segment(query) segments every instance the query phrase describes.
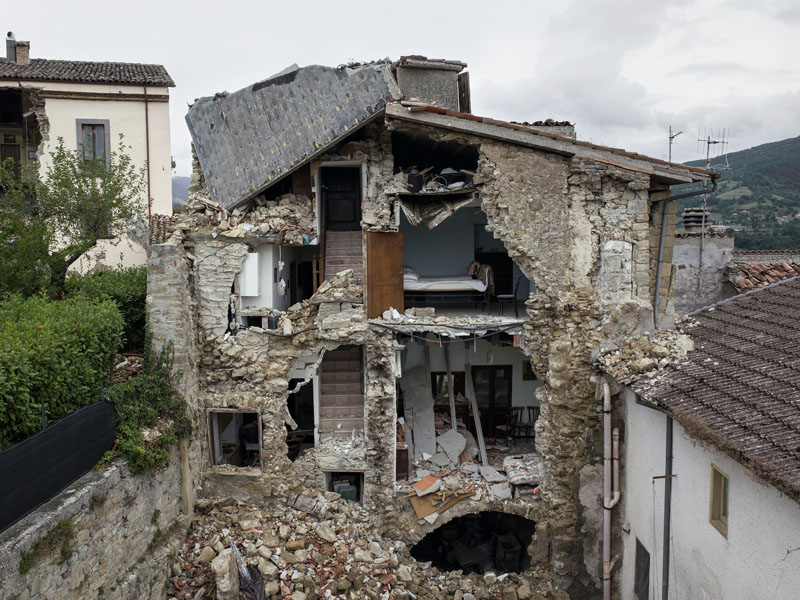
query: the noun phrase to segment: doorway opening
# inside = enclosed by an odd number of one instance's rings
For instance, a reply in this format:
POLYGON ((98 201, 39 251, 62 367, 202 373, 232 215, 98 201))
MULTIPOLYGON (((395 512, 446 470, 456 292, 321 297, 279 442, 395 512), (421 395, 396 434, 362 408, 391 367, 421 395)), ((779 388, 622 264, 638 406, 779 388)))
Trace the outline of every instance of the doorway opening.
POLYGON ((418 561, 430 561, 439 569, 445 571, 462 570, 466 573, 482 573, 493 571, 497 573, 522 572, 530 567, 531 559, 527 549, 531 542, 535 526, 534 522, 520 516, 492 511, 488 511, 457 518, 430 533, 411 549, 411 555, 418 561))
MULTIPOLYGON (((287 426, 287 457, 293 461, 306 449, 314 446, 314 400, 313 387, 310 383, 303 386, 296 392, 289 394, 287 401, 287 407, 292 418, 298 426, 293 430, 287 426)), ((294 389, 302 380, 293 378, 289 383, 289 389, 294 389)))

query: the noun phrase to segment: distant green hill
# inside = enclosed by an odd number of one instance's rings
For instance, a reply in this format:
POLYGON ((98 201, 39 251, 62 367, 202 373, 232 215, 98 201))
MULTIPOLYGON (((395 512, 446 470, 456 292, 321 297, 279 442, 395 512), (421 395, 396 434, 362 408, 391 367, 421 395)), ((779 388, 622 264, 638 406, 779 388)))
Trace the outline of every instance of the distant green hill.
MULTIPOLYGON (((717 191, 709 197, 707 206, 713 222, 722 222, 737 230, 736 237, 736 248, 771 249, 786 248, 786 243, 800 233, 799 222, 787 220, 800 213, 800 136, 781 141, 765 144, 727 155, 727 170, 725 157, 718 157, 712 160, 712 166, 722 174, 717 191)), ((677 213, 679 220, 684 208, 702 205, 702 196, 677 201, 677 213)), ((687 162, 687 165, 705 167, 705 160, 687 162)), ((800 236, 791 247, 800 248, 800 236)))

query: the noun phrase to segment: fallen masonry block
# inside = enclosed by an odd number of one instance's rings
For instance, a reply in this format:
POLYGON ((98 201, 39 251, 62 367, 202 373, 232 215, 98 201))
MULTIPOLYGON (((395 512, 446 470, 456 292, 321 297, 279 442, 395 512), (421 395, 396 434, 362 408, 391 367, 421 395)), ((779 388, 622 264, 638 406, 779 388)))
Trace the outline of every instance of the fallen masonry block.
POLYGON ((327 501, 310 497, 305 495, 292 493, 287 500, 287 505, 291 507, 313 515, 321 519, 325 516, 329 509, 329 504, 327 501))

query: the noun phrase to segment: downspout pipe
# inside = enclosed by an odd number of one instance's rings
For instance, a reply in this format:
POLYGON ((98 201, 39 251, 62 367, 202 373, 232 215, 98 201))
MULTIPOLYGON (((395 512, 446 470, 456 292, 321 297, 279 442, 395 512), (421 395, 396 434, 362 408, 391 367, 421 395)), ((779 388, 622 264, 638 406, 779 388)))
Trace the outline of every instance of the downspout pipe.
POLYGON ((145 116, 145 139, 146 161, 147 200, 148 218, 147 231, 148 229, 148 238, 146 248, 148 257, 151 253, 151 243, 150 236, 152 224, 152 206, 151 183, 150 154, 149 123, 149 104, 147 91, 147 87, 143 85, 145 116))
POLYGON ((657 266, 655 294, 654 301, 654 328, 658 330, 658 311, 659 297, 661 285, 661 278, 663 262, 664 246, 666 231, 666 219, 668 207, 668 203, 671 201, 713 193, 717 188, 717 179, 712 180, 712 188, 710 191, 705 189, 672 196, 663 200, 662 218, 660 236, 657 266))
POLYGON ((673 417, 667 414, 666 421, 666 441, 665 464, 665 485, 664 508, 663 539, 662 587, 662 600, 668 600, 670 559, 669 561, 670 545, 671 513, 671 503, 673 459, 673 417))
POLYGON ((611 558, 611 510, 620 500, 618 458, 619 454, 619 428, 613 428, 613 445, 612 441, 611 414, 612 407, 610 385, 604 381, 603 386, 603 433, 604 437, 603 494, 603 600, 611 600, 611 574, 617 561, 618 557, 611 558), (614 489, 612 494, 612 468, 614 489))

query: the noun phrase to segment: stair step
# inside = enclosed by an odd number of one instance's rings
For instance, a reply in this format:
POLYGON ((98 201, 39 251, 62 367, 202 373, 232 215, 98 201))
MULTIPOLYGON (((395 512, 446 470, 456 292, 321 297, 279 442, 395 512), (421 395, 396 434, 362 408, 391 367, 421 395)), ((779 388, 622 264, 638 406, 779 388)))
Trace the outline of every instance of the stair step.
POLYGON ((358 418, 336 418, 326 419, 320 418, 319 425, 319 432, 322 433, 346 430, 350 431, 355 430, 363 430, 364 424, 363 416, 358 418))
POLYGON ((362 239, 362 231, 358 230, 348 231, 332 231, 330 230, 326 232, 326 239, 344 239, 351 238, 362 239))
POLYGON ((362 393, 361 382, 353 382, 351 383, 323 383, 320 387, 320 395, 356 395, 362 393))
POLYGON ((364 395, 359 393, 353 394, 325 394, 321 389, 320 394, 320 409, 327 407, 340 406, 347 406, 364 405, 364 395))
MULTIPOLYGON (((324 440, 330 438, 340 438, 347 439, 352 437, 352 430, 343 430, 345 429, 334 432, 319 432, 320 440, 324 440)), ((362 431, 360 428, 358 431, 362 431)))
POLYGON ((364 412, 364 408, 363 404, 358 406, 336 406, 320 407, 320 420, 331 419, 363 419, 364 412))
POLYGON ((321 374, 320 380, 323 385, 327 383, 339 384, 344 383, 356 383, 360 384, 362 380, 362 376, 359 369, 355 369, 350 371, 346 370, 324 370, 321 374))
POLYGON ((333 248, 331 247, 326 248, 326 258, 337 257, 335 258, 344 257, 352 257, 360 260, 363 256, 363 249, 359 244, 358 246, 338 247, 333 248))

